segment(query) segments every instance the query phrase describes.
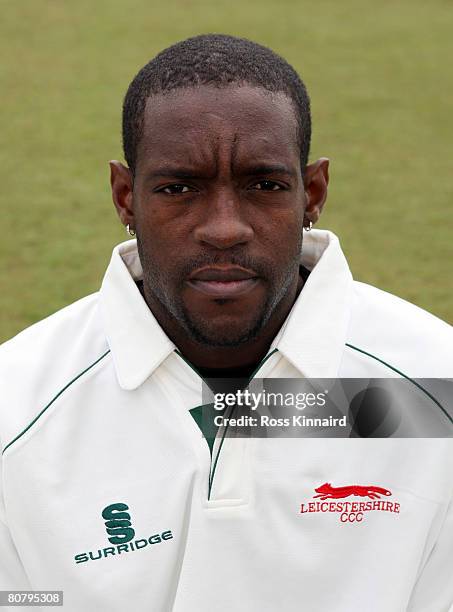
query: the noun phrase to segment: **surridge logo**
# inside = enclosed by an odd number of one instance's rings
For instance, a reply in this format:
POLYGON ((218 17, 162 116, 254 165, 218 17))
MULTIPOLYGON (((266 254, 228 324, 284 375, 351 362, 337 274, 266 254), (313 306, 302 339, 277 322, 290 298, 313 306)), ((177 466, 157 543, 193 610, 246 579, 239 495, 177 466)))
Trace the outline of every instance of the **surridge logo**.
POLYGON ((400 510, 400 503, 381 500, 381 496, 392 496, 392 492, 386 488, 373 485, 349 485, 337 487, 327 482, 313 489, 317 495, 313 495, 313 499, 319 498, 324 501, 313 501, 301 504, 300 514, 319 512, 323 513, 329 512, 339 513, 340 523, 347 523, 362 522, 368 511, 378 511, 389 512, 399 514, 400 510), (350 496, 363 497, 367 497, 374 501, 348 501, 340 502, 330 501, 328 502, 323 500, 332 500, 343 499, 350 496))
POLYGON ((109 505, 103 509, 101 515, 104 520, 109 542, 115 546, 99 548, 95 551, 88 551, 74 555, 74 559, 76 564, 104 558, 108 556, 117 556, 127 552, 133 552, 173 539, 173 535, 171 530, 165 530, 159 533, 156 533, 146 538, 140 538, 133 541, 135 535, 135 531, 133 527, 128 505, 124 503, 117 502, 109 505))
POLYGON ((110 543, 117 545, 129 542, 135 535, 135 531, 131 526, 132 524, 130 514, 126 512, 129 508, 125 503, 115 503, 106 507, 102 512, 102 516, 106 521, 106 530, 110 537, 108 539, 110 543))

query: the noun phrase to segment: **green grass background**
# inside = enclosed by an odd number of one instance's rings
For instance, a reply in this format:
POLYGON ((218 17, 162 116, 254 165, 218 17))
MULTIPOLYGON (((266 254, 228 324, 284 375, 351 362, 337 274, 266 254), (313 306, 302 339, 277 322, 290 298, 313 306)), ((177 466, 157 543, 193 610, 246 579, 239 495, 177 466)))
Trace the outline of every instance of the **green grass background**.
POLYGON ((205 32, 224 32, 248 37, 273 47, 297 68, 307 84, 312 100, 314 129, 311 159, 324 155, 331 158, 331 184, 329 200, 319 226, 338 232, 355 277, 407 299, 453 323, 453 184, 452 161, 453 125, 453 73, 451 69, 453 18, 452 0, 421 0, 365 2, 357 0, 290 1, 252 0, 247 2, 171 0, 165 2, 101 0, 36 0, 0 1, 1 105, 1 146, 0 341, 69 303, 98 289, 113 246, 127 237, 111 204, 107 160, 121 157, 120 120, 122 99, 130 79, 159 49, 188 36, 205 32))

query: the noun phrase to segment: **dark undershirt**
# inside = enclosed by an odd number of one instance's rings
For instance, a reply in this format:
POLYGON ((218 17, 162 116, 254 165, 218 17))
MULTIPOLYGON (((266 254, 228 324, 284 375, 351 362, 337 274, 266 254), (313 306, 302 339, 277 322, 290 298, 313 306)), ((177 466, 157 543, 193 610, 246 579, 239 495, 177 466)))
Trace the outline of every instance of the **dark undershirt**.
MULTIPOLYGON (((234 392, 239 389, 243 389, 247 384, 253 374, 258 369, 260 361, 242 366, 230 368, 215 368, 197 367, 196 370, 204 380, 210 379, 208 384, 214 393, 227 392, 234 392)), ((308 278, 310 271, 302 265, 299 265, 299 273, 303 280, 304 285, 308 278)), ((143 281, 139 279, 136 283, 143 297, 144 297, 143 285, 143 281)))

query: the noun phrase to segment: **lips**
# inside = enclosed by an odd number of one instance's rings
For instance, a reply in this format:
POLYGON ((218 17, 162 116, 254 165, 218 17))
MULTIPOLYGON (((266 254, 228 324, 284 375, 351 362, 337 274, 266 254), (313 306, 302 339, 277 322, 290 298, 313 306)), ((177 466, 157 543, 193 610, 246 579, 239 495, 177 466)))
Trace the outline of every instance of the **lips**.
POLYGON ((207 267, 196 271, 189 276, 188 284, 191 288, 212 297, 219 298, 231 298, 241 296, 254 288, 259 283, 259 277, 254 271, 235 266, 229 266, 227 267, 207 267))
POLYGON ((257 278, 258 275, 253 271, 237 266, 230 266, 226 267, 206 267, 192 273, 189 280, 214 281, 222 282, 246 280, 253 278, 257 278))

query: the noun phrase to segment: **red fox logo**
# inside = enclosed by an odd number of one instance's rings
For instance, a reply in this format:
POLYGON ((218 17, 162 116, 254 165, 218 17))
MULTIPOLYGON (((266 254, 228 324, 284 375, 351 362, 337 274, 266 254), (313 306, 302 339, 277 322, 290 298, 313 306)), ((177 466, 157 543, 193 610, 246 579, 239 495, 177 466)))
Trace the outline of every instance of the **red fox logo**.
POLYGON ((319 494, 312 497, 317 498, 321 498, 322 500, 344 498, 353 495, 355 496, 368 497, 372 499, 380 499, 380 495, 388 496, 392 495, 391 491, 381 487, 375 486, 370 486, 352 485, 340 487, 334 487, 329 483, 325 483, 314 490, 319 494))

